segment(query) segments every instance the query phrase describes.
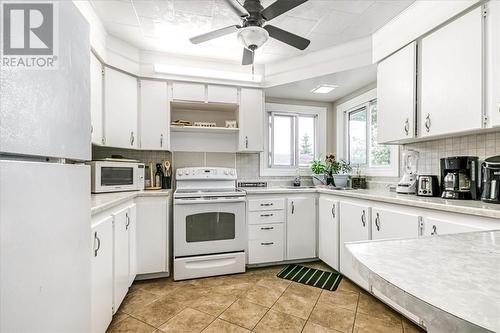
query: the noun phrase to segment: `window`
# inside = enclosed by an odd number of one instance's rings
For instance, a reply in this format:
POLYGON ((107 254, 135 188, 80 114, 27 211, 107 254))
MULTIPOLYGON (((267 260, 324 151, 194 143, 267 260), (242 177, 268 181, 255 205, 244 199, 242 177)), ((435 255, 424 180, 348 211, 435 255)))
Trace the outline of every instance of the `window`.
POLYGON ((266 108, 267 114, 266 118, 268 129, 266 136, 266 150, 261 159, 261 175, 269 176, 276 175, 295 175, 298 169, 303 169, 302 173, 309 173, 309 166, 313 159, 317 158, 325 155, 326 135, 326 108, 267 103, 266 108))

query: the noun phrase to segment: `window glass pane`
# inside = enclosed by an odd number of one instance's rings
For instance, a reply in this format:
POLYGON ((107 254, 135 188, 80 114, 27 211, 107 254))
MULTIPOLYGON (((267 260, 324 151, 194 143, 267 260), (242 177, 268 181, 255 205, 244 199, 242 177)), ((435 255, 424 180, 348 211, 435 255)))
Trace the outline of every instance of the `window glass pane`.
POLYGON ((367 155, 366 157, 367 147, 367 115, 366 108, 363 108, 349 113, 348 121, 349 137, 349 162, 353 165, 366 165, 367 161, 367 155))
POLYGON ((314 158, 315 146, 315 137, 314 133, 315 125, 315 117, 304 117, 298 117, 298 129, 299 135, 298 139, 299 145, 299 166, 307 166, 311 163, 314 158))
POLYGON ((369 106, 370 108, 371 119, 370 134, 371 139, 370 142, 370 166, 386 166, 390 165, 391 158, 390 157, 390 147, 386 145, 377 145, 377 102, 371 102, 369 106))
POLYGON ((272 149, 273 155, 273 164, 280 166, 289 166, 293 165, 293 149, 292 128, 293 118, 289 116, 283 116, 275 115, 274 118, 274 137, 273 135, 274 140, 272 149))

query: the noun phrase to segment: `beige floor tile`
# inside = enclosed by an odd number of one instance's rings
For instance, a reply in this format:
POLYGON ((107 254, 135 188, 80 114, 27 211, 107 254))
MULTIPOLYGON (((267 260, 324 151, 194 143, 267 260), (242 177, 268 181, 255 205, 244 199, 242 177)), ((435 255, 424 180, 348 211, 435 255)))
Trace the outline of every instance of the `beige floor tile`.
POLYGON ((305 326, 302 332, 303 333, 339 333, 339 331, 334 330, 326 328, 317 324, 313 323, 310 321, 308 321, 305 326))
POLYGON ((403 319, 403 329, 404 333, 420 333, 425 332, 425 330, 413 323, 406 319, 403 319))
POLYGON ((209 325, 204 331, 203 329, 203 333, 246 333, 251 332, 248 330, 243 328, 225 321, 220 319, 217 319, 209 325))
POLYGON ((361 313, 357 313, 353 332, 358 333, 402 333, 403 331, 402 322, 396 323, 391 321, 383 320, 370 316, 361 313))
POLYGON ((169 279, 155 279, 157 280, 153 280, 149 283, 142 283, 138 285, 138 289, 146 291, 159 296, 164 296, 171 293, 181 287, 181 286, 169 279))
POLYGON ((229 307, 237 298, 234 296, 215 293, 211 293, 207 295, 198 299, 194 300, 190 303, 190 307, 206 313, 217 317, 229 307))
POLYGON ((268 276, 261 278, 257 283, 257 285, 265 287, 283 292, 291 283, 291 281, 280 278, 276 276, 268 276))
POLYGON ((124 319, 128 318, 129 316, 129 315, 123 312, 119 311, 118 312, 114 314, 112 318, 112 323, 111 321, 110 326, 115 324, 124 319))
POLYGON ((164 332, 173 333, 191 333, 200 332, 210 324, 215 318, 215 317, 191 308, 186 308, 172 318, 160 327, 159 329, 164 332))
POLYGON ((354 324, 355 312, 353 311, 323 303, 317 303, 313 310, 309 319, 309 321, 327 328, 332 329, 343 332, 351 332, 352 328, 354 324))
POLYGON ((210 294, 210 290, 211 289, 196 285, 185 285, 170 293, 166 296, 173 302, 178 302, 187 304, 187 305, 198 299, 202 298, 210 294))
POLYGON ((364 293, 360 293, 358 305, 358 313, 360 313, 381 319, 388 322, 392 322, 397 324, 401 324, 402 318, 400 314, 394 311, 390 308, 374 297, 370 295, 364 293))
POLYGON ((177 314, 181 312, 187 305, 183 303, 174 302, 167 296, 150 304, 133 311, 131 314, 134 317, 151 325, 155 327, 159 327, 177 314))
POLYGON ((106 332, 109 333, 148 333, 155 332, 156 328, 140 321, 132 317, 128 316, 126 318, 110 326, 106 332))
POLYGON ((332 272, 333 270, 333 269, 324 263, 320 261, 317 261, 313 262, 300 264, 304 266, 328 272, 332 272))
POLYGON ((289 314, 303 319, 307 319, 312 311, 321 292, 321 289, 315 288, 300 284, 292 283, 285 291, 283 294, 273 306, 272 309, 273 310, 289 314))
POLYGON ((119 308, 118 310, 126 313, 130 313, 134 311, 159 299, 160 296, 141 289, 137 289, 134 291, 128 293, 119 308))
POLYGON ((268 308, 240 299, 232 304, 225 312, 220 315, 220 318, 224 320, 242 327, 252 330, 259 321, 265 314, 268 310, 268 308))
POLYGON ((272 289, 262 286, 258 285, 254 285, 253 287, 249 289, 247 293, 243 297, 248 301, 270 308, 278 299, 282 293, 280 290, 272 289))
POLYGON ((356 311, 357 305, 358 303, 359 293, 350 292, 339 290, 333 292, 327 291, 323 291, 320 296, 318 302, 325 303, 333 306, 337 306, 343 308, 354 311, 356 311))
POLYGON ((337 289, 338 290, 354 292, 361 292, 362 289, 356 285, 356 284, 345 277, 343 277, 337 289))
POLYGON ((297 332, 301 332, 306 320, 297 317, 276 311, 270 310, 266 314, 257 325, 254 329, 254 332, 263 333, 278 333, 285 332, 290 333, 297 332))
POLYGON ((227 295, 237 296, 237 297, 242 295, 248 291, 253 285, 252 283, 248 282, 241 282, 237 283, 229 283, 211 288, 210 291, 227 295))

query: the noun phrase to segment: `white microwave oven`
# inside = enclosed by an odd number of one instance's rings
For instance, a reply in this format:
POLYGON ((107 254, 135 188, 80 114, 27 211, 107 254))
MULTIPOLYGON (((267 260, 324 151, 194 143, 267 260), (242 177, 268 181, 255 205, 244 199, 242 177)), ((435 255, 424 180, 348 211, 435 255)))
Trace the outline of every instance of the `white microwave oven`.
POLYGON ((144 164, 135 162, 103 161, 93 161, 88 164, 91 166, 91 192, 95 193, 114 192, 125 191, 144 190, 145 167, 144 164))

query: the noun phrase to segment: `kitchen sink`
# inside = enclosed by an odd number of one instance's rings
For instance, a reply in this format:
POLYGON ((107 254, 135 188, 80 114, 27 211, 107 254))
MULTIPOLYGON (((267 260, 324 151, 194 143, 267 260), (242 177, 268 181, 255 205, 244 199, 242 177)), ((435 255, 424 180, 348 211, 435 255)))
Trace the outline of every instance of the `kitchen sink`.
POLYGON ((317 187, 314 186, 281 186, 278 188, 291 189, 312 189, 317 187))

